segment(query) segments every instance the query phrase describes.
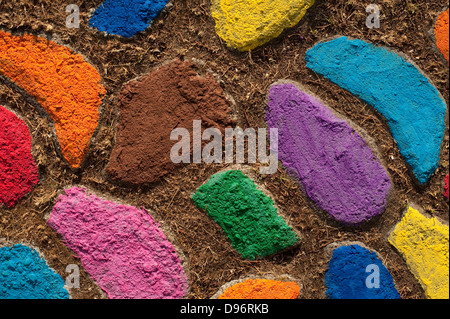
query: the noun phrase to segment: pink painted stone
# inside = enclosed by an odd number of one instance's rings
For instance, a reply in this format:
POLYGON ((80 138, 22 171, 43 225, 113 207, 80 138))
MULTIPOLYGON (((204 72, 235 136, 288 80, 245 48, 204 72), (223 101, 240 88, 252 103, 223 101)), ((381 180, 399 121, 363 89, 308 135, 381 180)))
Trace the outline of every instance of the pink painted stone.
POLYGON ((149 214, 146 210, 124 205, 101 199, 82 188, 73 187, 60 196, 48 221, 48 225, 57 231, 62 237, 67 246, 75 252, 80 258, 84 268, 111 299, 179 299, 185 297, 187 293, 187 277, 174 247, 167 239, 160 227, 149 214))

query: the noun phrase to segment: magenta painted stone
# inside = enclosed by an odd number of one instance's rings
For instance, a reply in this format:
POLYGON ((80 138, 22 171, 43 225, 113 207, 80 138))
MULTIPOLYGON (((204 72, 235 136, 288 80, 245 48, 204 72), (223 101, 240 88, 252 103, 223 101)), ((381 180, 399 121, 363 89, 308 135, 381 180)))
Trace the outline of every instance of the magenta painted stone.
POLYGON ((84 268, 111 299, 177 299, 185 297, 187 293, 187 278, 179 258, 174 247, 167 239, 160 227, 149 214, 146 210, 124 205, 101 199, 94 195, 89 195, 85 189, 75 187, 65 191, 59 198, 48 221, 49 226, 56 230, 62 237, 67 246, 75 252, 80 258, 84 268))
POLYGON ((270 128, 277 128, 279 137, 279 158, 290 173, 299 180, 308 197, 335 219, 345 224, 353 225, 361 223, 381 214, 385 209, 390 189, 390 180, 386 171, 362 137, 346 122, 335 115, 317 99, 299 90, 294 84, 274 84, 270 90, 266 119, 270 128))

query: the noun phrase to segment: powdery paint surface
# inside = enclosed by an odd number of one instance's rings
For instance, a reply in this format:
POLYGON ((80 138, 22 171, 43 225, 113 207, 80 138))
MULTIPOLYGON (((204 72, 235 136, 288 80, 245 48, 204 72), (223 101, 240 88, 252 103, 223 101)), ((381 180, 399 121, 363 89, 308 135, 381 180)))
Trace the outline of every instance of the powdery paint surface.
POLYGON ((159 15, 159 14, 169 1, 170 0, 105 0, 97 9, 90 20, 90 26, 97 28, 100 31, 104 31, 110 34, 114 34, 126 37, 131 37, 138 33, 145 30, 153 19, 159 15))
POLYGON ((300 286, 294 282, 287 282, 264 279, 248 279, 241 283, 238 283, 226 289, 219 299, 262 299, 266 300, 275 299, 298 299, 300 292, 300 286))
POLYGON ((423 184, 427 182, 439 165, 440 150, 445 130, 445 123, 446 105, 438 91, 418 69, 398 54, 383 47, 379 47, 361 40, 352 40, 345 37, 341 37, 325 42, 319 43, 306 53, 307 67, 318 73, 347 90, 372 106, 386 118, 393 136, 401 153, 412 169, 418 181, 423 184))
POLYGON ((62 236, 67 246, 79 256, 85 269, 111 299, 176 299, 185 297, 187 293, 187 278, 179 258, 174 247, 167 239, 158 225, 146 210, 124 205, 101 199, 94 195, 89 195, 84 188, 73 187, 60 196, 47 223, 62 236))
POLYGON ((293 84, 274 84, 270 89, 266 118, 269 128, 278 128, 279 144, 279 158, 290 173, 300 181, 308 197, 335 219, 345 224, 353 225, 361 223, 381 214, 385 209, 391 185, 386 171, 360 135, 343 120, 337 117, 317 99, 301 91, 293 84))
POLYGON ((74 168, 79 167, 87 152, 89 142, 98 124, 99 116, 99 110, 105 90, 101 84, 101 78, 95 68, 85 61, 81 55, 75 54, 68 48, 42 38, 27 34, 20 36, 15 36, 7 32, 0 31, 0 72, 9 78, 30 95, 36 99, 49 115, 54 122, 57 137, 61 147, 62 154, 74 168))
POLYGON ((228 0, 211 0, 211 12, 216 24, 215 28, 217 33, 230 47, 235 48, 241 51, 248 51, 260 46, 277 37, 287 28, 293 27, 299 23, 306 13, 309 8, 314 4, 314 0, 248 0, 244 1, 228 0))
POLYGON ((438 48, 448 63, 449 61, 449 8, 447 10, 441 13, 438 17, 435 27, 434 32, 436 40, 436 44, 438 48))
POLYGON ((430 299, 449 299, 449 226, 441 223, 435 218, 428 218, 415 209, 410 207, 404 217, 396 226, 389 236, 389 242, 398 250, 405 260, 409 268, 420 283, 425 292, 426 297, 430 299))
POLYGON ((272 200, 256 187, 255 183, 239 170, 231 170, 214 174, 207 183, 201 186, 193 196, 193 200, 197 207, 206 210, 209 216, 222 227, 231 242, 232 246, 245 258, 254 259, 271 255, 294 245, 300 240, 290 226, 279 216, 272 200))
POLYGON ((0 247, 0 299, 69 299, 69 293, 64 287, 65 283, 61 276, 54 272, 39 255, 37 251, 21 244, 17 244, 12 247, 0 247))
POLYGON ((12 112, 0 106, 0 204, 10 208, 16 205, 19 200, 33 189, 39 181, 38 169, 31 154, 31 145, 32 139, 28 128, 26 124, 12 112))
POLYGON ((109 163, 106 169, 111 179, 134 184, 141 184, 157 182, 165 175, 175 170, 179 165, 173 163, 170 157, 171 149, 178 142, 169 140, 173 129, 180 128, 187 129, 193 140, 193 120, 201 120, 202 128, 218 128, 223 134, 226 127, 232 123, 229 117, 231 111, 230 106, 219 83, 211 75, 199 76, 196 72, 192 63, 176 60, 134 81, 125 84, 118 98, 118 106, 120 113, 115 142, 109 163))
POLYGON ((343 246, 335 249, 327 272, 325 276, 325 284, 327 288, 326 294, 328 298, 333 299, 400 299, 400 296, 395 287, 392 277, 387 269, 380 260, 375 253, 359 245, 352 245, 348 246, 343 246), (366 267, 374 265, 379 269, 379 288, 369 288, 366 281, 373 284, 375 279, 367 277, 374 274, 374 270, 370 267, 368 272, 366 267))

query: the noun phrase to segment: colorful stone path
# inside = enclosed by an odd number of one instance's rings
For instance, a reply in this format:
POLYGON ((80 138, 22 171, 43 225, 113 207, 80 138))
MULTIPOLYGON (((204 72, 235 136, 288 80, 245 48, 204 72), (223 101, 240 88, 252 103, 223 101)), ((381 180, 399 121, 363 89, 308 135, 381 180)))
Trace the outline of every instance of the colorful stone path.
MULTIPOLYGON (((303 191, 316 205, 345 226, 357 226, 382 214, 386 208, 391 189, 388 173, 361 135, 349 123, 295 83, 284 81, 271 85, 266 116, 268 127, 278 129, 280 159, 285 168, 299 183, 303 191)), ((48 222, 80 260, 85 270, 111 299, 165 299, 186 298, 189 289, 185 261, 165 233, 165 229, 145 209, 124 205, 98 197, 84 188, 72 187, 59 196, 48 222)), ((106 171, 112 180, 142 186, 157 182, 180 166, 172 161, 170 152, 175 142, 169 138, 175 128, 186 129, 193 139, 193 122, 200 119, 200 128, 216 128, 222 131, 235 122, 230 117, 230 105, 221 86, 211 74, 199 75, 199 67, 190 62, 175 60, 137 79, 126 83, 118 96, 119 120, 115 142, 106 171)), ((426 185, 438 167, 445 128, 446 103, 426 75, 403 55, 358 39, 339 37, 318 43, 306 53, 307 67, 347 90, 370 105, 386 119, 400 152, 420 183, 426 185)), ((97 70, 72 49, 38 36, 27 34, 19 36, 0 29, 0 74, 22 89, 39 103, 53 122, 63 156, 74 169, 80 168, 88 152, 91 139, 99 123, 99 109, 106 93, 97 70)), ((233 247, 243 258, 252 260, 271 256, 299 246, 300 238, 295 229, 286 223, 271 198, 240 170, 226 170, 214 175, 191 197, 196 206, 205 211, 223 230, 233 247)), ((247 51, 263 46, 300 22, 315 0, 211 0, 211 11, 217 35, 232 49, 247 51)), ((430 299, 449 299, 449 227, 434 217, 429 218, 410 207, 388 238, 430 299)), ((377 253, 359 244, 336 243, 325 275, 326 297, 333 299, 400 299, 392 277, 377 253)), ((39 173, 31 152, 32 140, 28 126, 15 114, 0 105, 0 204, 11 209, 39 183, 39 173)), ((0 248, 0 299, 69 299, 69 294, 60 275, 50 268, 36 250, 20 244, 0 248)), ((108 34, 129 38, 145 30, 168 4, 170 0, 105 0, 93 13, 89 22, 91 27, 108 34)), ((300 285, 296 282, 257 278, 233 284, 224 290, 218 299, 295 299, 300 297, 300 285)), ((449 62, 448 9, 440 13, 433 28, 437 48, 449 62)), ((449 175, 446 175, 443 196, 449 197, 449 175)))

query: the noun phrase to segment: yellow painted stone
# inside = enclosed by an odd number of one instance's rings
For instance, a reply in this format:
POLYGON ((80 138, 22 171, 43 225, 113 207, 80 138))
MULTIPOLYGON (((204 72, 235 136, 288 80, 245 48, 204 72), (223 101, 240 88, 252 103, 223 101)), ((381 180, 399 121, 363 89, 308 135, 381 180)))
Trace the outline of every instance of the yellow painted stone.
POLYGON ((238 49, 240 51, 248 51, 266 43, 272 39, 278 37, 284 29, 292 27, 299 23, 309 8, 314 4, 314 0, 211 0, 211 11, 216 23, 216 31, 221 38, 226 42, 228 46, 238 49))
POLYGON ((409 208, 403 219, 402 219, 389 236, 389 241, 402 255, 410 269, 422 286, 425 292, 426 297, 430 299, 449 299, 449 226, 443 224, 435 218, 428 218, 423 215, 413 208, 409 208))

